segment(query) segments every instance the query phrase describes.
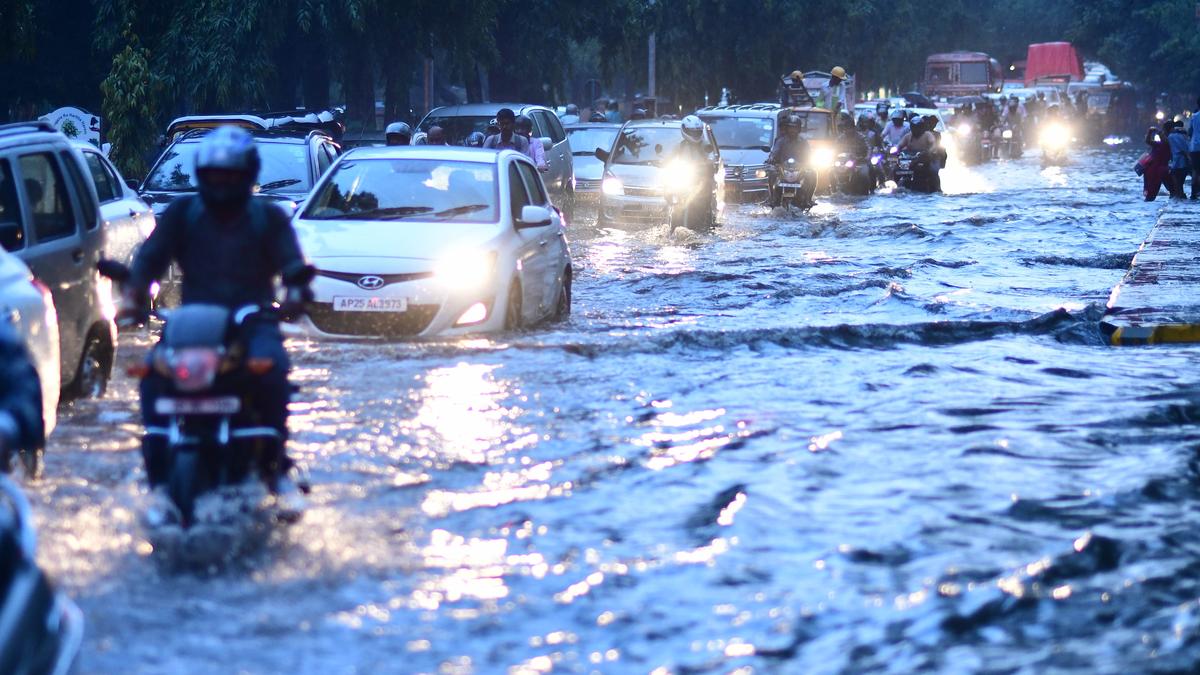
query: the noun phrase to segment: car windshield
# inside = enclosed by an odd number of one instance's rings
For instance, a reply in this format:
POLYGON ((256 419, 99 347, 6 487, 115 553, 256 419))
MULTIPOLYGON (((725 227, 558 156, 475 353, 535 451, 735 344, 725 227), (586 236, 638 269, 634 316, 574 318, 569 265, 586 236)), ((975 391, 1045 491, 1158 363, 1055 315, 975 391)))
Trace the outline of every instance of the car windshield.
POLYGON ((574 156, 591 156, 597 148, 610 150, 619 128, 612 128, 583 128, 567 129, 567 137, 574 156))
POLYGON ((634 165, 640 164, 655 165, 672 156, 682 141, 682 133, 679 127, 671 126, 626 128, 621 133, 612 156, 612 163, 634 165))
MULTIPOLYGON (((256 143, 261 163, 258 184, 263 191, 276 191, 300 193, 307 192, 311 187, 306 143, 260 142, 256 143)), ((201 144, 200 140, 174 143, 166 152, 146 180, 144 189, 152 191, 195 191, 197 186, 194 173, 195 155, 201 144)))
POLYGON ((418 127, 419 131, 427 132, 434 126, 442 127, 446 136, 447 143, 451 145, 463 145, 467 136, 474 132, 486 133, 487 126, 494 117, 494 116, 448 116, 428 117, 423 120, 418 127))
POLYGON ((343 161, 317 191, 301 218, 314 220, 441 221, 472 223, 493 223, 498 221, 496 174, 493 164, 436 160, 378 158, 343 161))
POLYGON ((724 150, 762 149, 771 147, 773 138, 774 124, 773 120, 764 118, 710 117, 703 120, 711 126, 719 147, 724 150))

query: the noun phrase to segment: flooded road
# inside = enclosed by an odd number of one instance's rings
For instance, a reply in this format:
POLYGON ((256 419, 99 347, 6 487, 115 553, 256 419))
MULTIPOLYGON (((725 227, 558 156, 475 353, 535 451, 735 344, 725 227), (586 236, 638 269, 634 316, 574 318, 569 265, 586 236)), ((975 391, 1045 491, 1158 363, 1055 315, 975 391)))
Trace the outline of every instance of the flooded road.
MULTIPOLYGON (((882 194, 863 200, 833 197, 807 216, 774 217, 760 206, 734 206, 713 235, 600 230, 585 219, 571 226, 576 272, 574 315, 568 323, 513 336, 433 344, 291 342, 301 393, 293 411, 293 453, 310 468, 316 486, 307 516, 241 565, 209 575, 162 570, 138 520, 143 496, 133 386, 122 374, 107 399, 68 409, 48 451, 46 478, 30 487, 41 530, 39 558, 88 616, 83 673, 648 672, 789 672, 1044 671, 1101 673, 1191 667, 1200 651, 1200 485, 1197 347, 1108 349, 1095 328, 1105 301, 1162 208, 1194 209, 1194 205, 1144 204, 1129 168, 1135 154, 1096 151, 1063 169, 1041 170, 1036 158, 945 174, 946 195, 882 194)), ((144 348, 145 338, 126 337, 126 352, 144 348)))

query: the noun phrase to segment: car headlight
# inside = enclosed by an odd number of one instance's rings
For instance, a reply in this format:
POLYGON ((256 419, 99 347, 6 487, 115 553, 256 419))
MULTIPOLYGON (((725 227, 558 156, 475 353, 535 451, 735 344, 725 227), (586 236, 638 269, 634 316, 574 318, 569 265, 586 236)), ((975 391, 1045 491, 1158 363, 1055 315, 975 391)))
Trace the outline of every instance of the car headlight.
POLYGON ((1002 134, 1002 138, 1006 140, 1012 139, 1013 138, 1013 134, 1012 130, 1004 130, 1002 134))
POLYGON ((756 179, 763 179, 767 178, 767 171, 761 168, 756 170, 754 175, 756 179))
POLYGON ((681 160, 675 160, 663 166, 659 173, 659 182, 664 191, 677 193, 690 191, 697 183, 697 170, 694 164, 681 160))
POLYGON ((810 164, 815 168, 827 168, 833 165, 835 158, 834 152, 832 148, 822 147, 814 150, 811 155, 810 160, 810 164))
POLYGON ((624 196, 623 182, 618 178, 610 175, 604 177, 601 186, 601 190, 604 195, 613 196, 624 196))
POLYGON ((474 290, 485 286, 493 277, 496 259, 496 252, 466 251, 448 255, 438 262, 434 271, 434 277, 442 285, 453 290, 474 290))

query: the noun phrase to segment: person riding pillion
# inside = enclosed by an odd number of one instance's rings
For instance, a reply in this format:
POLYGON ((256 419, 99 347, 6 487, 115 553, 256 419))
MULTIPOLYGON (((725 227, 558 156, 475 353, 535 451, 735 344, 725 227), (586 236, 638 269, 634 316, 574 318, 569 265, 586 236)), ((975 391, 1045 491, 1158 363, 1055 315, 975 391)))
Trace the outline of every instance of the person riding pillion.
MULTIPOLYGON (((248 306, 270 307, 277 298, 275 278, 281 278, 286 290, 278 315, 286 320, 300 315, 312 295, 308 285, 307 267, 288 213, 271 201, 252 198, 261 163, 253 138, 245 130, 225 125, 205 136, 194 158, 198 193, 172 202, 135 256, 129 280, 125 285, 118 319, 125 323, 144 323, 149 314, 149 289, 175 262, 182 273, 182 304, 211 304, 233 310, 248 306)), ((261 422, 279 432, 278 446, 266 452, 263 469, 269 488, 278 493, 294 493, 294 486, 286 476, 291 463, 286 454, 288 404, 291 396, 288 355, 276 320, 251 317, 242 327, 247 359, 271 364, 267 371, 252 378, 253 398, 261 422)), ((144 465, 152 488, 165 484, 171 467, 165 437, 146 435, 143 440, 144 465)), ((147 429, 166 427, 166 419, 156 411, 155 402, 169 388, 168 380, 152 368, 141 384, 142 418, 147 429)))
POLYGON ((769 168, 770 206, 780 206, 783 197, 778 187, 782 171, 788 166, 788 159, 793 160, 791 166, 800 171, 803 177, 804 190, 802 195, 804 203, 811 204, 816 187, 816 174, 810 165, 808 141, 802 136, 803 120, 799 115, 792 113, 786 118, 780 133, 774 141, 766 162, 769 168))

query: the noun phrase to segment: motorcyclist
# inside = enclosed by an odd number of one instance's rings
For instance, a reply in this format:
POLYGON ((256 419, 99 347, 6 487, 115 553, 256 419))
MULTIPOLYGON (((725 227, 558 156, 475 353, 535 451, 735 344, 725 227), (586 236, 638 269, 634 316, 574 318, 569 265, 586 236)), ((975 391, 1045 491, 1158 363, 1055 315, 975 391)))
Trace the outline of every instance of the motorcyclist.
POLYGON ((1016 150, 1013 155, 1019 155, 1023 147, 1024 115, 1021 110, 1020 101, 1016 95, 1011 95, 1000 117, 999 126, 996 131, 995 141, 1003 140, 1003 131, 1005 127, 1012 131, 1012 142, 1016 150))
POLYGON ((10 453, 21 452, 30 456, 40 452, 44 445, 45 437, 42 394, 39 377, 20 338, 6 325, 0 322, 0 471, 7 471, 10 453))
POLYGON ((770 150, 766 163, 769 168, 769 203, 773 208, 782 204, 782 193, 778 187, 782 171, 788 166, 788 159, 794 160, 792 166, 802 171, 804 188, 801 201, 810 206, 817 182, 816 171, 810 166, 808 141, 801 135, 803 128, 803 121, 799 115, 793 113, 787 117, 770 150))
MULTIPOLYGON (((304 280, 305 262, 287 212, 267 200, 251 199, 261 164, 253 138, 241 128, 219 127, 204 138, 194 157, 198 194, 177 200, 168 207, 134 259, 129 281, 124 287, 119 320, 145 322, 149 309, 149 288, 175 262, 182 273, 182 304, 203 303, 235 310, 249 305, 270 306, 276 298, 275 277, 281 277, 287 290, 279 312, 284 319, 299 315, 311 295, 304 280)), ((288 381, 289 359, 276 321, 251 317, 241 328, 246 350, 245 358, 271 364, 264 374, 253 376, 253 397, 261 423, 279 431, 280 442, 264 456, 263 474, 272 490, 282 495, 294 495, 295 486, 285 477, 291 463, 286 454, 288 403, 292 392, 288 381)), ((151 487, 163 485, 171 468, 165 437, 147 435, 143 440, 143 458, 151 487)), ((155 410, 155 402, 168 388, 168 380, 152 367, 141 383, 142 414, 146 428, 163 428, 167 420, 155 410)))
POLYGON ((869 153, 868 142, 855 126, 853 119, 849 112, 841 112, 838 117, 838 133, 837 146, 840 153, 845 153, 856 159, 865 159, 869 153))
POLYGON ((872 150, 880 147, 882 142, 881 135, 881 130, 877 124, 873 115, 865 113, 859 116, 857 124, 858 132, 862 135, 868 146, 872 150))
POLYGON ((877 103, 875 117, 876 125, 881 129, 887 125, 889 121, 889 111, 891 106, 889 101, 884 100, 877 103))
POLYGON ((917 155, 914 165, 924 167, 928 174, 926 178, 931 181, 934 191, 940 191, 940 179, 939 172, 945 161, 945 153, 941 148, 934 128, 937 123, 937 118, 931 115, 925 116, 918 115, 912 119, 910 133, 903 138, 898 148, 901 153, 912 153, 917 155))
POLYGON ((891 123, 885 127, 881 133, 882 140, 886 148, 890 149, 898 146, 903 138, 910 132, 910 125, 906 122, 904 111, 898 108, 891 111, 890 116, 891 123))
POLYGON ((401 122, 393 122, 387 126, 385 133, 386 145, 391 146, 406 146, 411 144, 413 133, 412 129, 407 123, 401 122))

